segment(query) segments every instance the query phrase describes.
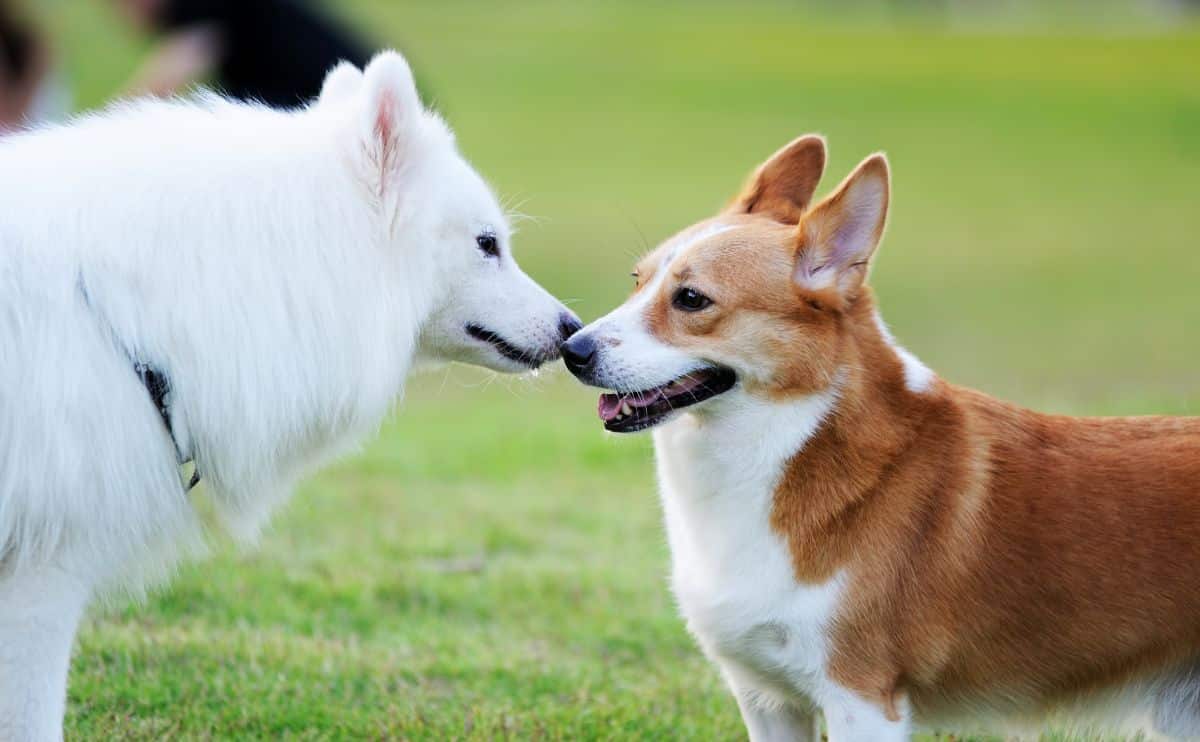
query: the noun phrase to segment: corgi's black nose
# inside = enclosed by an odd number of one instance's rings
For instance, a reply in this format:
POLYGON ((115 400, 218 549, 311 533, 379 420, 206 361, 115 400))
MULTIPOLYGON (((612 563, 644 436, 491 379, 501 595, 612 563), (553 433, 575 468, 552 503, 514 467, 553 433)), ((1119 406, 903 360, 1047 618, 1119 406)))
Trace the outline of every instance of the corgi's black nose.
POLYGON ((577 376, 586 374, 592 365, 596 355, 596 343, 589 335, 575 335, 561 346, 560 350, 565 364, 570 371, 577 376))
POLYGON ((583 327, 582 322, 573 313, 565 312, 560 315, 559 326, 559 332, 561 341, 566 341, 583 327))

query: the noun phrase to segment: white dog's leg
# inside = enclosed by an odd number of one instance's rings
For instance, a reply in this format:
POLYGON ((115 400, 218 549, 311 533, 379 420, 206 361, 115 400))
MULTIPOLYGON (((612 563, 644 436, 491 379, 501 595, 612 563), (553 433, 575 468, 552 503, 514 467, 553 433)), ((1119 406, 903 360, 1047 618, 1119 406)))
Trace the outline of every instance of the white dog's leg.
POLYGON ((838 691, 833 698, 827 699, 822 708, 830 742, 906 742, 910 737, 911 725, 907 703, 898 704, 899 720, 890 720, 881 708, 847 691, 838 691))
POLYGON ((56 568, 30 569, 16 576, 0 577, 0 740, 61 740, 69 662, 75 632, 91 591, 84 582, 56 568))

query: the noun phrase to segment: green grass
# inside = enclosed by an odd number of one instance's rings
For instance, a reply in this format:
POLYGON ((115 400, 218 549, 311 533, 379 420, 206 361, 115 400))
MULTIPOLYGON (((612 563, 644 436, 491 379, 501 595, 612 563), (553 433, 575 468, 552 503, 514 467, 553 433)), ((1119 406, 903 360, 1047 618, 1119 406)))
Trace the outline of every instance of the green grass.
MULTIPOLYGON (((1041 27, 985 33, 924 17, 857 23, 779 3, 742 4, 404 3, 358 0, 346 9, 384 41, 406 49, 473 162, 526 214, 517 251, 528 271, 590 319, 625 296, 634 255, 727 200, 752 166, 796 134, 819 130, 831 139, 830 186, 869 151, 887 149, 895 170, 894 212, 874 278, 886 316, 903 342, 946 377, 1040 408, 1080 414, 1200 413, 1200 239, 1200 31, 1140 24, 1134 33, 1090 26, 1052 35, 1041 27)), ((71 678, 67 734, 75 738, 260 737, 737 739, 742 733, 735 706, 676 618, 666 587, 667 555, 654 491, 649 440, 606 437, 593 417, 594 396, 553 371, 532 381, 497 379, 462 370, 416 379, 399 413, 363 452, 306 483, 254 551, 239 552, 218 540, 212 559, 188 568, 146 603, 95 610, 82 631, 71 678)), ((95 4, 72 0, 55 18, 81 105, 96 105, 132 71, 138 49, 95 4)))

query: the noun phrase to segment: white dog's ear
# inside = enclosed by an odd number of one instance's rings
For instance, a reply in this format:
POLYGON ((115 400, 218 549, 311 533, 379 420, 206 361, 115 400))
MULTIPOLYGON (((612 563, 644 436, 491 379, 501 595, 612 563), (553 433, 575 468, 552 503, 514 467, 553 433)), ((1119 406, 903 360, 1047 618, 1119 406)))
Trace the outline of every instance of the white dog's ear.
POLYGON ((867 158, 828 196, 803 216, 798 227, 794 279, 798 286, 814 292, 833 288, 844 300, 853 300, 866 277, 871 260, 883 235, 890 197, 890 177, 888 160, 881 152, 867 158))
POLYGON ((411 70, 403 57, 394 51, 386 51, 377 55, 364 70, 362 87, 364 104, 360 126, 360 131, 371 177, 381 195, 390 190, 404 161, 406 149, 414 139, 422 112, 421 105, 411 70))
POLYGON ((339 103, 350 99, 359 91, 363 78, 363 73, 354 65, 345 61, 341 61, 328 72, 324 80, 317 104, 320 106, 339 103))

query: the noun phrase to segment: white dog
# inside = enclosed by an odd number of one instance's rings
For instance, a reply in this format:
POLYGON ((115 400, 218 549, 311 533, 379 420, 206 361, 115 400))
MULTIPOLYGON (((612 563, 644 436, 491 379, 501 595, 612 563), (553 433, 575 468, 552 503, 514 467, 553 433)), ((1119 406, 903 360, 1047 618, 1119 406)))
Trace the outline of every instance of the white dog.
POLYGON ((464 361, 507 372, 527 370, 558 356, 558 344, 579 326, 576 317, 518 269, 509 248, 509 225, 489 188, 458 153, 444 122, 421 107, 409 68, 399 55, 386 52, 361 72, 346 64, 332 71, 319 100, 308 109, 287 113, 210 97, 194 102, 139 101, 75 123, 0 141, 0 641, 0 739, 47 739, 60 737, 70 650, 79 617, 93 595, 117 585, 136 590, 165 572, 201 540, 180 462, 192 462, 226 528, 250 538, 300 475, 376 430, 417 360, 464 361))

